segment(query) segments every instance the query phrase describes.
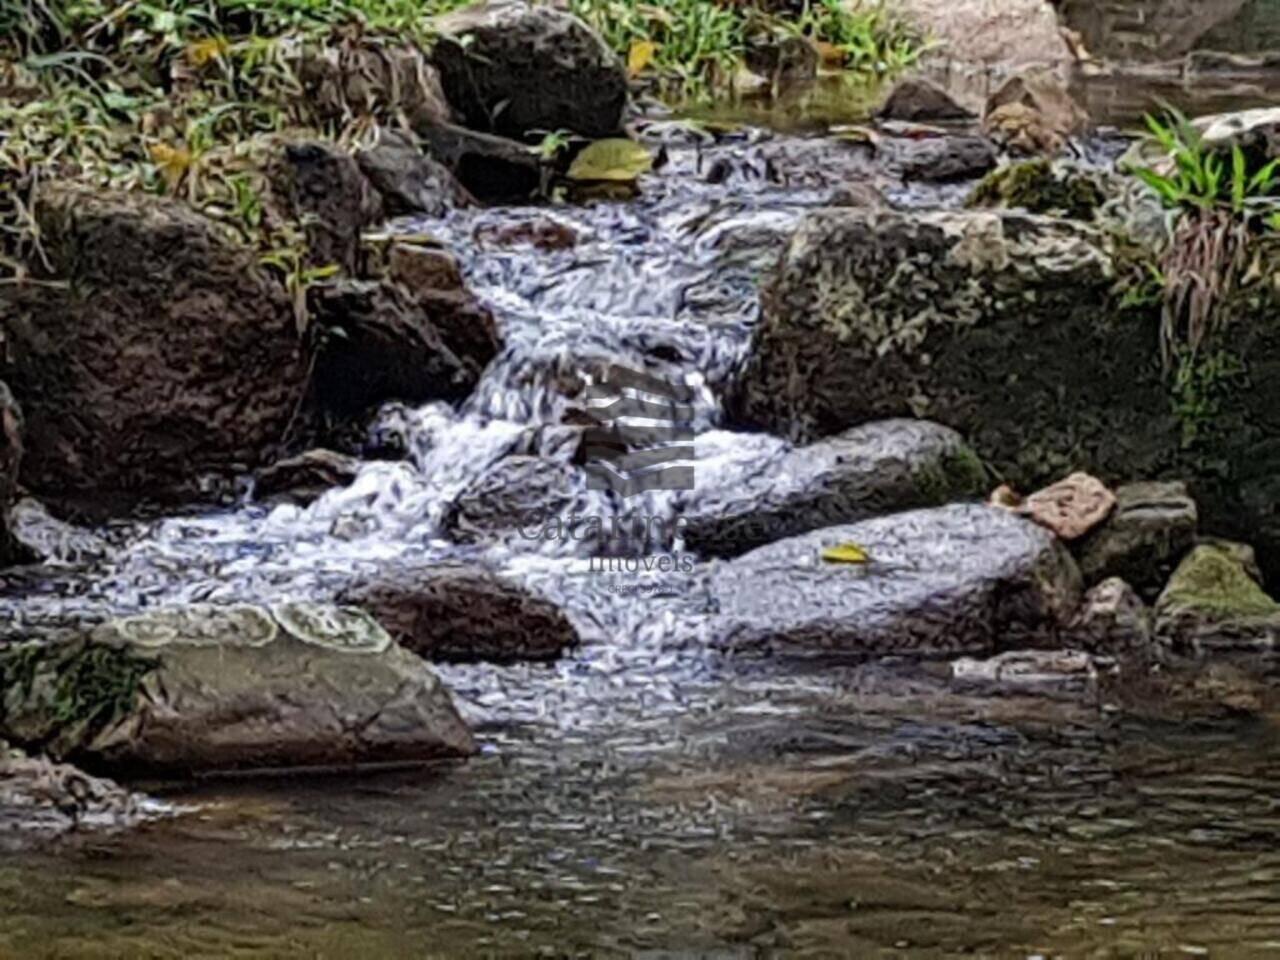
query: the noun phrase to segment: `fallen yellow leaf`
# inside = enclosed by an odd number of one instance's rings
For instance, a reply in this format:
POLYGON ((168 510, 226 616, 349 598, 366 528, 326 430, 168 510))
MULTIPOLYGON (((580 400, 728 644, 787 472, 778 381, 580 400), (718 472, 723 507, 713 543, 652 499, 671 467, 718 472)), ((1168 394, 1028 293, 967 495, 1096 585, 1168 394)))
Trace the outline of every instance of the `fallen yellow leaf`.
POLYGON ((658 46, 655 42, 648 40, 637 40, 630 45, 627 58, 627 69, 630 76, 635 77, 644 71, 654 60, 658 46))
POLYGON ((229 42, 224 37, 210 37, 189 43, 186 49, 186 57, 194 67, 201 67, 227 53, 229 49, 229 42))
POLYGON ((156 165, 170 191, 174 190, 189 170, 192 164, 191 152, 184 147, 176 147, 162 143, 151 145, 149 152, 152 160, 156 165))
POLYGON ((846 542, 830 547, 824 548, 821 553, 822 560, 828 563, 851 564, 864 564, 870 562, 870 556, 864 548, 854 542, 846 542))

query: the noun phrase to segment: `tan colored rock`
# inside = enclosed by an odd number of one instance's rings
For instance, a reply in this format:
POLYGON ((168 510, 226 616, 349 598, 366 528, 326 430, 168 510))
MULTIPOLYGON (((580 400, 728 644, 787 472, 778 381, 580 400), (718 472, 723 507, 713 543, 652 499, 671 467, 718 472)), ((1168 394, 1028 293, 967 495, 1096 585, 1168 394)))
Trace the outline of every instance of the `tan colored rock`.
POLYGON ((988 98, 983 124, 987 134, 1016 152, 1054 154, 1060 151, 1068 138, 1082 132, 1088 125, 1088 116, 1072 97, 1060 76, 1053 69, 1031 68, 1011 77, 988 98))
POLYGON ((1066 478, 1027 497, 1016 511, 1051 530, 1062 540, 1075 540, 1101 524, 1110 514, 1116 503, 1115 495, 1098 479, 1086 473, 1074 473, 1066 478))
POLYGON ((977 65, 1009 67, 1037 63, 1058 65, 1071 63, 1073 58, 1069 45, 1063 37, 1053 6, 1045 0, 899 0, 892 7, 939 45, 938 54, 949 59, 977 65))

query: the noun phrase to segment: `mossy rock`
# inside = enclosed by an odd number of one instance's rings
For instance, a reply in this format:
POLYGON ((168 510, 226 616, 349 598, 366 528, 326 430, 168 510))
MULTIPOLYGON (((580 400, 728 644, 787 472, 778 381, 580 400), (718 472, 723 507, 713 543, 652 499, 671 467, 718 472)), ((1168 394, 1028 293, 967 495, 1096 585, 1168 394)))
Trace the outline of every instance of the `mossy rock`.
POLYGON ((1108 199, 1104 181, 1100 174, 1068 164, 1054 163, 1043 157, 1002 166, 986 175, 973 189, 966 201, 968 208, 989 208, 1022 209, 1034 214, 1054 214, 1077 220, 1092 220, 1097 210, 1108 199))
POLYGON ((1206 544, 1195 548, 1180 564, 1156 605, 1156 633, 1159 640, 1182 652, 1273 650, 1280 635, 1280 606, 1252 577, 1236 552, 1218 545, 1206 544))
POLYGON ((3 692, 0 736, 93 769, 169 775, 234 770, 250 771, 402 764, 469 754, 475 747, 445 688, 421 659, 394 644, 377 622, 360 610, 304 603, 283 603, 270 610, 250 605, 194 605, 165 608, 103 624, 84 639, 63 647, 22 646, 0 654, 0 688, 3 692))

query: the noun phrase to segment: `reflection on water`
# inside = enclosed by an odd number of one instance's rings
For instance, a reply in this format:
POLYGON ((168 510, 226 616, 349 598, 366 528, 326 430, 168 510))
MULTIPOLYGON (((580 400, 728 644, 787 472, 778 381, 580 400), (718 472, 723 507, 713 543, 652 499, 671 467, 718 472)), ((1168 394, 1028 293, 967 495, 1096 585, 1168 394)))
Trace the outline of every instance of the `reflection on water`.
MULTIPOLYGON (((462 767, 365 779, 210 785, 183 798, 207 804, 201 815, 114 839, 94 839, 1 866, 0 953, 21 957, 368 956, 833 956, 1068 955, 1072 956, 1267 955, 1280 949, 1280 733, 1274 721, 1210 721, 1188 728, 1103 720, 1091 709, 941 698, 929 677, 849 668, 816 676, 727 677, 660 724, 608 724, 564 735, 554 721, 489 730, 488 755, 462 767)), ((642 716, 644 704, 623 693, 624 706, 642 716)))

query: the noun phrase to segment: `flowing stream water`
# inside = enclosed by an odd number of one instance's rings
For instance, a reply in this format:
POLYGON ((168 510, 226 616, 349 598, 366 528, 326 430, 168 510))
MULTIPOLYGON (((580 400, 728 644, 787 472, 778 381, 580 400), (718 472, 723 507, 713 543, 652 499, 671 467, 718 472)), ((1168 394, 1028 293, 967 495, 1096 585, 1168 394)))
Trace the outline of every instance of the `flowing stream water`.
MULTIPOLYGON (((0 957, 409 957, 550 956, 726 957, 911 955, 1070 956, 1280 955, 1280 716, 1106 708, 1093 703, 956 696, 941 665, 896 661, 822 666, 725 657, 699 643, 696 578, 585 574, 582 561, 595 544, 516 537, 478 547, 450 542, 447 521, 461 489, 510 452, 564 457, 565 382, 615 362, 688 381, 696 390, 698 483, 730 483, 781 441, 721 430, 721 398, 758 315, 757 285, 805 209, 845 199, 849 181, 873 181, 898 205, 954 204, 964 187, 908 188, 882 177, 861 144, 745 130, 718 137, 674 122, 645 131, 666 159, 634 202, 464 211, 402 226, 438 238, 460 254, 469 285, 494 308, 507 346, 463 409, 390 407, 378 426, 406 450, 406 460, 366 462, 356 482, 304 508, 244 503, 222 512, 105 527, 105 558, 14 576, 0 600, 7 623, 50 627, 160 602, 320 596, 352 575, 410 561, 465 558, 505 572, 561 603, 582 633, 583 645, 552 665, 443 665, 438 668, 484 746, 471 762, 396 774, 167 786, 159 794, 194 811, 115 836, 76 835, 52 849, 10 852, 0 864, 0 957), (533 232, 576 238, 564 249, 542 249, 521 239, 533 232)), ((678 509, 678 493, 651 493, 625 504, 628 511, 663 517, 678 509)), ((616 497, 580 490, 574 512, 613 515, 616 497)))

